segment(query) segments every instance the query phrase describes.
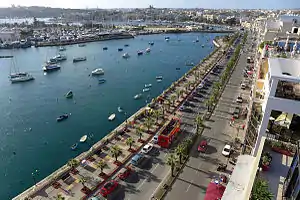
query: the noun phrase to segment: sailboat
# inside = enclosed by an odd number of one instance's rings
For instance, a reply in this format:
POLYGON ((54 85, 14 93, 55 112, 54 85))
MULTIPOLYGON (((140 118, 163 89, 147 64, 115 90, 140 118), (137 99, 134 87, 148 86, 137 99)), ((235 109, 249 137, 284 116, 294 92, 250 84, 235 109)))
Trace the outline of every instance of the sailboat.
POLYGON ((11 58, 11 62, 9 78, 11 82, 12 83, 25 82, 29 81, 34 80, 34 77, 28 73, 26 72, 20 72, 18 68, 16 67, 14 57, 11 58), (12 71, 13 69, 13 73, 12 71))
POLYGON ((67 98, 73 98, 73 92, 71 90, 64 96, 67 98))

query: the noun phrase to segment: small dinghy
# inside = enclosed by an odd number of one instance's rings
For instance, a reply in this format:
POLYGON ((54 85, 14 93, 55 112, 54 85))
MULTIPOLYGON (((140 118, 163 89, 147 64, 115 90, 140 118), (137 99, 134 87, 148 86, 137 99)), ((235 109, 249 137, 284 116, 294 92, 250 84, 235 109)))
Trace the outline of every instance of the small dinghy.
POLYGON ((76 150, 78 146, 78 143, 76 143, 71 146, 71 150, 76 150))
POLYGON ((82 143, 83 143, 87 140, 88 136, 86 135, 85 135, 81 137, 79 141, 82 143))
POLYGON ((143 92, 147 92, 150 91, 150 88, 145 88, 144 87, 143 92))
POLYGON ((103 47, 103 50, 108 50, 108 47, 103 47))
POLYGON ((113 121, 115 119, 116 115, 114 113, 112 114, 108 117, 109 122, 110 121, 113 121))
POLYGON ((156 79, 159 80, 163 79, 163 76, 156 76, 156 79))
POLYGON ((118 48, 119 53, 121 51, 123 51, 123 48, 118 48))
POLYGON ((65 114, 60 116, 56 119, 58 123, 59 122, 66 120, 67 118, 68 120, 68 114, 65 114))
POLYGON ((141 98, 142 96, 142 94, 138 94, 134 96, 134 100, 135 98, 136 100, 141 98))
POLYGON ((180 70, 180 68, 176 68, 176 70, 180 70))
POLYGON ((106 82, 106 80, 104 79, 99 79, 98 83, 99 81, 99 84, 102 84, 106 82))
POLYGON ((119 106, 118 108, 118 112, 121 113, 123 112, 123 108, 119 106))
POLYGON ((145 88, 153 87, 152 86, 152 84, 145 84, 145 88))
POLYGON ((64 96, 67 98, 73 98, 73 92, 71 90, 64 96))

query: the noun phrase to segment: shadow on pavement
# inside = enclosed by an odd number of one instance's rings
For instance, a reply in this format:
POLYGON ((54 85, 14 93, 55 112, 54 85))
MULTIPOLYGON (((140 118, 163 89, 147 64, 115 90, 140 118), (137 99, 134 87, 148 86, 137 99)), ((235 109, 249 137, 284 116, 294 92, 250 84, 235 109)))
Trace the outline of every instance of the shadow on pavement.
MULTIPOLYGON (((177 179, 192 185, 199 188, 200 189, 206 191, 207 187, 196 184, 187 180, 183 179, 179 177, 177 179)), ((172 190, 171 188, 170 190, 172 190)))
POLYGON ((136 189, 136 185, 127 184, 125 188, 124 186, 124 192, 134 194, 140 192, 140 190, 136 189))
POLYGON ((135 171, 129 175, 124 181, 124 182, 131 183, 138 183, 140 180, 140 176, 139 178, 138 172, 135 171))
POLYGON ((141 164, 140 165, 139 169, 140 168, 141 169, 148 170, 152 168, 153 162, 152 164, 153 158, 151 157, 145 157, 141 164))
POLYGON ((206 150, 205 154, 212 154, 217 152, 217 150, 214 146, 208 145, 206 150))
POLYGON ((121 200, 125 199, 125 189, 124 191, 125 186, 121 184, 120 184, 117 189, 118 190, 114 192, 110 195, 106 197, 108 198, 105 199, 110 200, 121 200))

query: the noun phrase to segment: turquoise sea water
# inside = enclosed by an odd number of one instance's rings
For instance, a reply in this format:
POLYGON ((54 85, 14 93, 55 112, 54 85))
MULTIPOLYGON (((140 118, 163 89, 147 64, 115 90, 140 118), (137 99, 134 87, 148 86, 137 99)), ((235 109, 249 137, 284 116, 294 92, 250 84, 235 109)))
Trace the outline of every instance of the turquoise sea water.
MULTIPOLYGON (((168 34, 170 41, 166 42, 163 35, 155 35, 141 36, 131 39, 88 43, 85 47, 67 46, 67 51, 62 52, 68 55, 68 60, 61 64, 61 70, 46 75, 42 70, 42 65, 45 60, 57 53, 57 47, 24 49, 14 51, 15 61, 20 70, 29 72, 35 77, 34 81, 21 84, 11 84, 8 79, 10 68, 10 60, 0 60, 0 164, 0 199, 10 199, 34 184, 31 175, 35 168, 40 170, 36 180, 40 180, 51 173, 72 158, 89 149, 91 145, 103 137, 125 120, 125 116, 118 113, 117 107, 122 106, 129 116, 146 104, 147 95, 149 100, 158 95, 172 83, 191 68, 184 65, 186 61, 197 63, 214 49, 212 42, 213 38, 219 34, 194 33, 176 35, 168 34), (89 76, 92 70, 99 67, 105 69, 105 75, 101 77, 107 79, 106 83, 99 85, 98 78, 89 76), (78 141, 81 136, 90 133, 94 135, 93 139, 84 144, 80 144, 76 151, 71 151, 70 146, 78 141), (142 92, 144 84, 152 84, 151 92, 144 93, 142 100, 133 100, 134 95, 142 92), (147 49, 149 40, 155 43, 151 48, 151 53, 138 57, 135 51, 147 49), (72 113, 68 120, 60 123, 56 123, 56 117, 65 113, 72 113), (87 56, 87 62, 72 63, 72 58, 78 56, 87 56), (74 93, 74 99, 65 99, 63 95, 71 89, 74 93), (112 123, 106 119, 112 113, 117 113, 116 119, 112 123), (154 78, 159 75, 163 76, 163 81, 158 84, 154 78), (121 57, 126 51, 132 56, 126 60, 121 57), (192 43, 198 36, 200 43, 192 43), (123 48, 124 52, 118 52, 117 48, 123 48), (109 47, 107 51, 101 50, 105 46, 109 47), (124 47, 124 44, 129 44, 129 47, 124 47), (200 46, 204 44, 204 49, 200 46), (176 70, 180 66, 180 71, 176 70)), ((0 51, 0 55, 11 55, 11 50, 0 51)))

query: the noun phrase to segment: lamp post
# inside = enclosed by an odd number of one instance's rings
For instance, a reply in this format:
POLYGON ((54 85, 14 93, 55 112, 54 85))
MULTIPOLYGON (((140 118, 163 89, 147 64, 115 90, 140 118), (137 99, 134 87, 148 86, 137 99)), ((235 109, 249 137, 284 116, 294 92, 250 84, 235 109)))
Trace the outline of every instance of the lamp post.
POLYGON ((39 171, 36 169, 31 173, 35 186, 37 186, 36 178, 35 178, 38 174, 39 171))

